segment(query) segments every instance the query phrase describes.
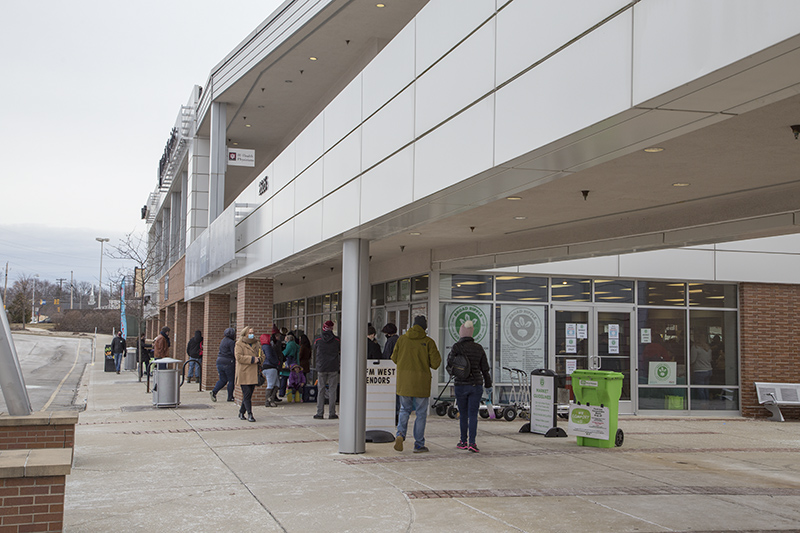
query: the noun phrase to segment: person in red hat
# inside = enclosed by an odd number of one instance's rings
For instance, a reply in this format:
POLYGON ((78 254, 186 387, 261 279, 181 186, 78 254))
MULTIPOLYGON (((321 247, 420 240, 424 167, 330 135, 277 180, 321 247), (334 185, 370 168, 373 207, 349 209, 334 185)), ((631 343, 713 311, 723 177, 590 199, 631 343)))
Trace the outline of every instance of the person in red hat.
POLYGON ((333 333, 334 323, 329 320, 323 324, 321 336, 316 339, 314 346, 314 362, 318 379, 317 388, 317 411, 313 418, 318 419, 324 418, 324 405, 326 386, 328 390, 329 402, 329 419, 338 419, 336 412, 336 399, 339 380, 340 358, 341 348, 339 338, 333 333))

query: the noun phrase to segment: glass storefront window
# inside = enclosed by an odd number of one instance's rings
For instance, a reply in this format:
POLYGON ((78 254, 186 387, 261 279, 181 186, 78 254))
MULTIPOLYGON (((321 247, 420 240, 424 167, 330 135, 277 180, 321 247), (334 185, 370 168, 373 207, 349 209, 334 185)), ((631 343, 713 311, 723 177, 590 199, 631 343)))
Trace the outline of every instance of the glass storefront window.
POLYGON ((440 277, 440 298, 445 299, 461 299, 484 300, 491 300, 493 295, 492 288, 492 276, 455 274, 442 274, 440 277))
POLYGON ((393 281, 386 283, 386 302, 389 303, 398 302, 398 281, 393 281))
POLYGON ((688 409, 687 394, 686 388, 662 388, 648 387, 639 389, 639 408, 646 410, 684 410, 688 409))
POLYGON ((718 307, 733 308, 737 307, 737 285, 689 283, 689 305, 700 307, 718 307))
POLYGON ((510 301, 547 302, 547 297, 548 282, 547 278, 533 277, 528 277, 509 275, 501 275, 496 277, 497 300, 510 301))
POLYGON ((378 284, 371 287, 371 306, 381 306, 385 304, 384 292, 385 286, 382 284, 378 284))
POLYGON ((645 281, 638 281, 638 305, 645 305, 672 306, 686 306, 686 297, 685 292, 686 284, 681 282, 667 282, 645 281))
POLYGON ((403 279, 399 280, 399 301, 406 302, 410 301, 411 297, 411 280, 407 278, 408 279, 403 279))
POLYGON ((591 302, 591 280, 587 279, 583 280, 570 278, 552 278, 551 288, 552 294, 552 300, 554 303, 567 302, 591 302))
POLYGON ((429 282, 429 276, 427 275, 412 278, 412 293, 411 297, 412 301, 428 300, 429 282))
POLYGON ((685 323, 686 325, 686 311, 681 309, 660 309, 638 308, 639 347, 638 358, 639 362, 638 379, 639 384, 652 385, 665 385, 672 381, 676 384, 683 385, 687 383, 685 323), (672 364, 666 366, 666 371, 675 371, 674 379, 670 376, 658 376, 656 367, 659 362, 667 362, 672 364))
MULTIPOLYGON (((691 336, 690 361, 691 379, 690 383, 694 386, 733 386, 738 385, 737 311, 692 310, 689 315, 691 336)), ((705 407, 699 407, 693 403, 693 408, 710 409, 716 409, 720 408, 709 404, 705 407)), ((710 394, 701 394, 699 400, 710 400, 710 394)))
POLYGON ((595 280, 594 285, 595 288, 594 292, 595 302, 622 303, 634 303, 634 282, 629 280, 595 280))

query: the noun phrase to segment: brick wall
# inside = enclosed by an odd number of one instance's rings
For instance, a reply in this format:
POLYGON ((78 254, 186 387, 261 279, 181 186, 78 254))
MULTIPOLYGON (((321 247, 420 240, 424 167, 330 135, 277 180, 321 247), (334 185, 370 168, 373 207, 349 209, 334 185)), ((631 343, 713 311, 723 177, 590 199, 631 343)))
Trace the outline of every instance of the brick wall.
POLYGON ((66 476, 62 475, 41 477, 20 477, 0 479, 0 532, 6 533, 17 532, 62 531, 63 525, 65 482, 66 476))
MULTIPOLYGON (((759 406, 754 385, 755 381, 800 383, 800 289, 799 285, 743 283, 739 285, 740 311, 741 397, 742 415, 748 417, 768 417, 770 413, 764 408, 759 406)), ((786 419, 800 419, 800 408, 780 408, 786 419)))
POLYGON ((0 427, 0 450, 17 449, 56 448, 70 448, 74 446, 74 424, 68 425, 27 426, 5 427, 0 427))
MULTIPOLYGON (((245 326, 253 327, 257 339, 262 334, 271 332, 273 321, 272 311, 273 307, 273 279, 260 279, 246 278, 239 281, 237 297, 237 333, 245 326)), ((257 387, 252 398, 253 405, 263 405, 265 400, 265 387, 257 387)), ((237 404, 241 404, 241 389, 237 387, 235 394, 237 404)))
POLYGON ((170 306, 165 308, 165 321, 164 325, 170 328, 169 336, 171 341, 170 346, 168 350, 168 357, 175 358, 176 351, 175 334, 174 324, 175 316, 175 310, 174 306, 170 306))
POLYGON ((169 326, 172 328, 172 339, 174 347, 173 355, 176 359, 187 360, 188 356, 186 352, 186 348, 188 341, 186 334, 186 323, 187 319, 186 312, 186 303, 182 301, 178 301, 172 306, 174 315, 173 325, 169 326))
POLYGON ((220 343, 223 337, 224 330, 228 327, 230 316, 230 296, 226 294, 206 294, 203 305, 204 318, 202 330, 204 339, 204 355, 202 363, 202 386, 204 390, 211 390, 219 377, 216 366, 216 359, 220 343))

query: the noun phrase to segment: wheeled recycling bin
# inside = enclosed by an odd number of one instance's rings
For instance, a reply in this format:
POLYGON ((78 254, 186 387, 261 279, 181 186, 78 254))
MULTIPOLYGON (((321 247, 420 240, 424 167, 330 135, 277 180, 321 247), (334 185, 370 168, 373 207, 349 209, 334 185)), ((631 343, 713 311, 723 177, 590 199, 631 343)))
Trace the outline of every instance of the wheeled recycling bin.
POLYGON ((569 421, 570 434, 576 435, 578 445, 605 448, 610 448, 622 445, 623 437, 622 429, 618 429, 618 421, 619 401, 621 394, 624 374, 617 372, 594 370, 576 370, 571 374, 572 387, 576 402, 570 406, 569 421))
POLYGON ((178 366, 183 361, 171 358, 154 359, 152 363, 153 383, 152 391, 153 397, 152 402, 155 407, 177 407, 180 402, 180 385, 179 380, 180 376, 178 366))

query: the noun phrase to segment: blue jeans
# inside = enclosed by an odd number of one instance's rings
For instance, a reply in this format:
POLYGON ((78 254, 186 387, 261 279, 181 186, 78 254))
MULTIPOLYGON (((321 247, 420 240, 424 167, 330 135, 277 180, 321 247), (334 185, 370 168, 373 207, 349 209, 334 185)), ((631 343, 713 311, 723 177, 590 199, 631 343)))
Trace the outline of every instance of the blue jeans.
POLYGON ((416 418, 413 431, 415 442, 415 449, 419 449, 425 445, 425 440, 424 435, 428 411, 429 397, 424 398, 404 396, 399 396, 400 404, 400 409, 397 428, 397 435, 402 436, 405 440, 409 417, 413 410, 416 414, 416 418))
POLYGON ((119 354, 114 354, 114 356, 116 372, 119 373, 121 369, 121 363, 123 355, 122 353, 117 353, 119 354))
POLYGON ((275 388, 278 380, 278 370, 274 368, 265 368, 262 372, 266 380, 266 388, 269 389, 275 388))
POLYGON ((192 377, 200 378, 200 369, 201 359, 193 358, 189 358, 188 363, 188 378, 194 378, 192 377))
POLYGON ((228 400, 234 399, 235 360, 222 362, 218 360, 217 363, 217 368, 219 375, 219 379, 212 390, 215 396, 227 383, 228 400))
POLYGON ((460 441, 472 444, 476 443, 477 421, 481 399, 483 391, 483 387, 479 385, 455 385, 454 388, 460 421, 460 441))

